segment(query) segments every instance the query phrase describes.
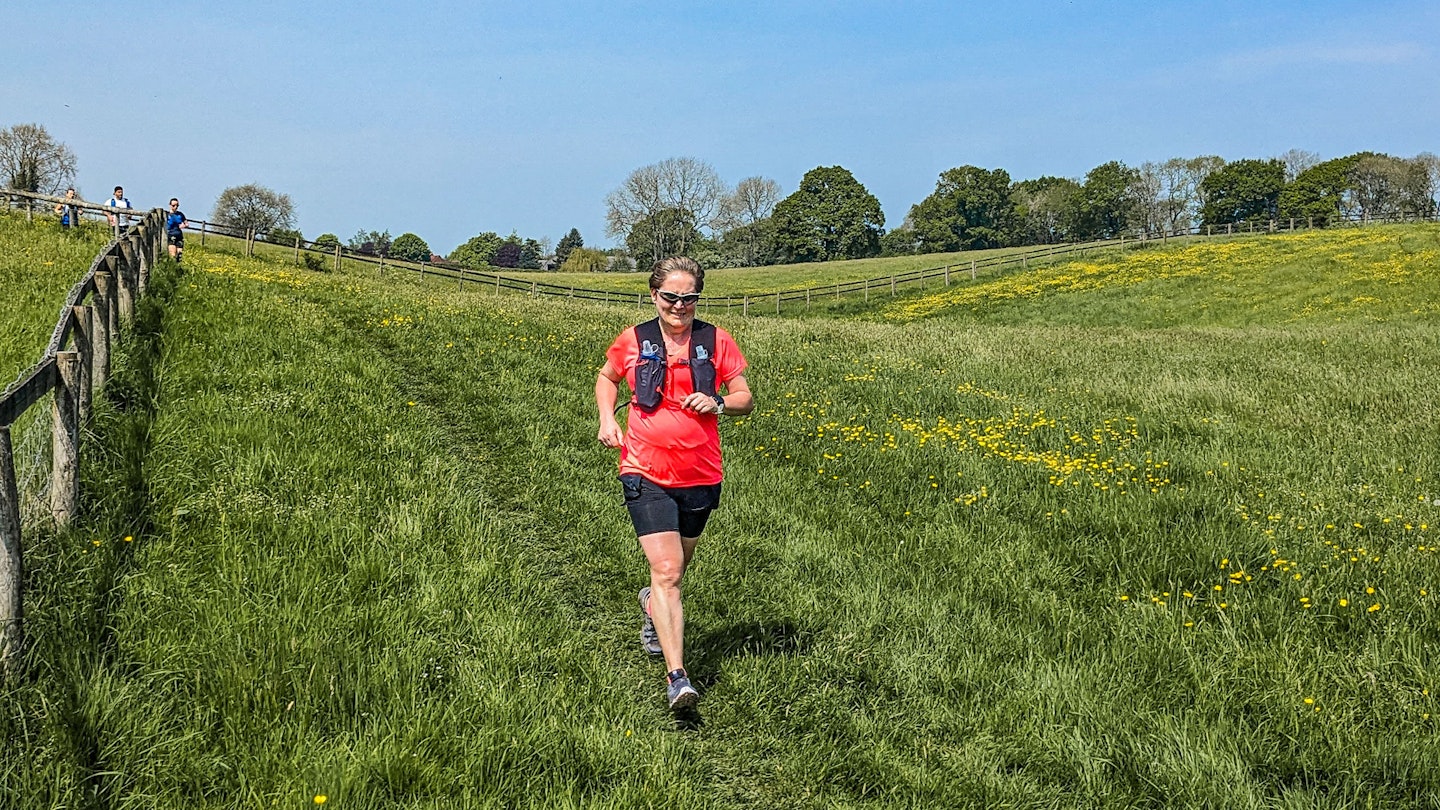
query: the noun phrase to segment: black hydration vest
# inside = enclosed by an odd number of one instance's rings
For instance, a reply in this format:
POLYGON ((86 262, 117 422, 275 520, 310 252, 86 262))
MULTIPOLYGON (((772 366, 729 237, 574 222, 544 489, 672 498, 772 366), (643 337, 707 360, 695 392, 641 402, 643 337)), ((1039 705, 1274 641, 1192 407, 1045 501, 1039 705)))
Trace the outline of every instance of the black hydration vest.
MULTIPOLYGON (((658 318, 640 324, 635 327, 640 356, 636 367, 635 388, 631 403, 646 413, 653 413, 660 405, 666 377, 666 351, 660 324, 658 318)), ((713 359, 715 349, 716 331, 714 325, 695 319, 691 327, 688 364, 691 372, 694 390, 713 397, 716 393, 716 371, 713 359)))

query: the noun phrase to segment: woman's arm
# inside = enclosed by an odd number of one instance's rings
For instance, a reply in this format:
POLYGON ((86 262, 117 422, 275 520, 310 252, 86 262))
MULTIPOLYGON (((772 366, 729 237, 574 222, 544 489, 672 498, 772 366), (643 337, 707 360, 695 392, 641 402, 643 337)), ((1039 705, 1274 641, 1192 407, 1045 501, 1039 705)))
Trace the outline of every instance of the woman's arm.
POLYGON ((615 417, 615 409, 618 397, 620 376, 607 361, 597 376, 595 387, 595 395, 600 425, 597 437, 600 442, 607 447, 618 448, 623 444, 623 433, 615 417))

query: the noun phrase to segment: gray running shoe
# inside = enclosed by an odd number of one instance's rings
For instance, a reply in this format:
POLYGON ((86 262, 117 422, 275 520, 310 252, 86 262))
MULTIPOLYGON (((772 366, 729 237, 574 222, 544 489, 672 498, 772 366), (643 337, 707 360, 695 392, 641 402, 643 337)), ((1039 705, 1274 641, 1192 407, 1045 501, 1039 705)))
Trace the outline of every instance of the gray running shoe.
POLYGON ((653 621, 648 612, 648 605, 651 593, 651 588, 647 586, 639 590, 639 600, 644 618, 640 635, 642 646, 647 653, 653 656, 659 656, 663 653, 653 621))
POLYGON ((688 677, 681 677, 669 682, 667 692, 671 712, 694 710, 698 703, 698 693, 692 686, 688 677))

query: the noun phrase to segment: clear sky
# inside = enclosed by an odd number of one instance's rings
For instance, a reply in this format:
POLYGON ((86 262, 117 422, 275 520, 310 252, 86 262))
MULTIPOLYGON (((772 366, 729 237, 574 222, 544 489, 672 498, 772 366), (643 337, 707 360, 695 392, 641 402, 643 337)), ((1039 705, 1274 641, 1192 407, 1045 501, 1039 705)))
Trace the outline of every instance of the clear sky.
POLYGON ((776 179, 787 195, 814 166, 842 164, 879 198, 892 228, 933 188, 940 171, 966 164, 1005 169, 1017 180, 1048 174, 1075 177, 1110 159, 1132 164, 1178 156, 1269 157, 1297 147, 1330 158, 1366 149, 1407 156, 1440 149, 1440 7, 1432 0, 1220 2, 746 2, 411 2, 71 3, 6 0, 0 8, 0 126, 38 122, 78 153, 80 191, 100 200, 119 182, 137 206, 150 207, 177 195, 191 218, 206 219, 224 187, 255 181, 291 195, 308 238, 330 230, 345 239, 361 228, 419 233, 440 254, 484 230, 557 239, 576 226, 589 246, 619 243, 604 234, 604 197, 636 167, 681 155, 709 162, 729 185, 754 174, 776 179))

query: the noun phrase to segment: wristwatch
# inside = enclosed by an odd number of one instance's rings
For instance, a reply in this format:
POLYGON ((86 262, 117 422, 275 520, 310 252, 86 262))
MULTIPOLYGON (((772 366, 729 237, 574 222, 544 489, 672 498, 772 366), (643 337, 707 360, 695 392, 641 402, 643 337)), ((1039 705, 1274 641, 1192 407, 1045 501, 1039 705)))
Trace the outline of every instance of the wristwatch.
POLYGON ((717 394, 713 397, 718 407, 717 414, 718 415, 724 414, 725 402, 723 397, 717 394))

